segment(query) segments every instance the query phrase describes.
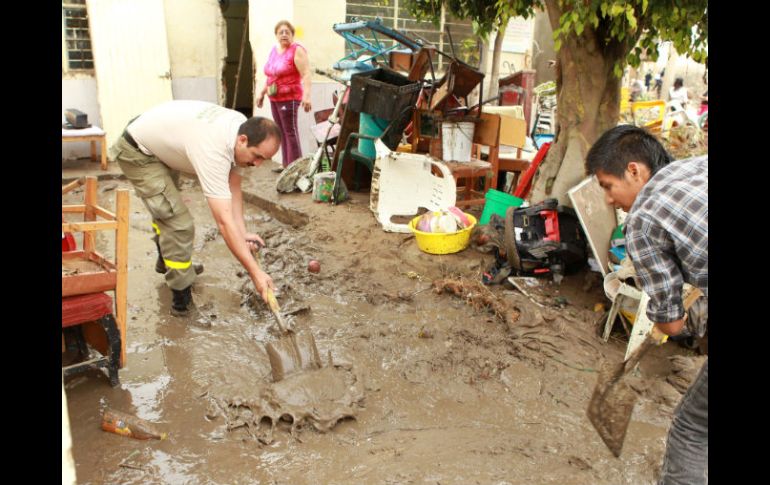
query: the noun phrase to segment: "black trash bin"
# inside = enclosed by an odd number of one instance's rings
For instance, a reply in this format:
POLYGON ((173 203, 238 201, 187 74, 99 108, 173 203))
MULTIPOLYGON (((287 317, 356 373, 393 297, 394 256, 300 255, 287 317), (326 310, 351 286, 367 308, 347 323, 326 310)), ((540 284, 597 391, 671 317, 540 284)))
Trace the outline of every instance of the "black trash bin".
POLYGON ((406 77, 394 71, 378 68, 351 76, 351 89, 348 102, 348 109, 360 113, 366 113, 383 120, 389 121, 392 125, 382 139, 383 143, 392 150, 396 149, 401 139, 402 134, 409 122, 421 88, 421 82, 412 82, 406 77))

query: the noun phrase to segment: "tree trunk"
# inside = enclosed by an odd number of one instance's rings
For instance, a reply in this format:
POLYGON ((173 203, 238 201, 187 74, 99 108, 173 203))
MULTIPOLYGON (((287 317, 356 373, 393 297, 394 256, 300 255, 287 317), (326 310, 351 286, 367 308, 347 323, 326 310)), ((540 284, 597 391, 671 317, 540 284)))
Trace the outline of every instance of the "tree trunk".
MULTIPOLYGON (((558 100, 556 121, 557 125, 555 141, 537 172, 529 198, 531 203, 537 203, 549 198, 557 198, 560 204, 571 206, 567 192, 585 178, 585 157, 592 144, 602 133, 616 125, 619 118, 621 80, 613 76, 613 68, 616 62, 625 57, 627 49, 617 44, 613 46, 598 45, 596 32, 587 28, 580 37, 572 35, 562 41, 562 46, 558 52, 557 81, 558 100)), ((555 2, 546 2, 552 25, 558 26, 558 20, 561 13, 555 2)))
POLYGON ((490 77, 487 99, 494 97, 498 94, 498 85, 501 51, 503 42, 508 21, 507 20, 497 29, 494 46, 492 61, 492 69, 490 77))

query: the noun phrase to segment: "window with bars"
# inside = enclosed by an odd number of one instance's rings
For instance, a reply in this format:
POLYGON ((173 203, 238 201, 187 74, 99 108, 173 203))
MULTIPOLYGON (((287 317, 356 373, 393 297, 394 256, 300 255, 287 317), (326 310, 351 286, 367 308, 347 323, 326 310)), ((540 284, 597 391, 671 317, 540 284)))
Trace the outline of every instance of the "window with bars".
POLYGON ((66 57, 65 62, 66 67, 70 70, 93 70, 93 58, 88 21, 87 8, 86 10, 85 0, 62 0, 62 19, 63 37, 65 44, 65 48, 63 52, 66 57))
MULTIPOLYGON (((346 4, 346 22, 353 22, 357 20, 373 20, 380 17, 384 26, 397 30, 407 36, 416 40, 423 40, 431 43, 441 51, 456 57, 472 66, 477 66, 479 61, 479 40, 473 33, 471 22, 453 18, 449 13, 442 12, 441 21, 438 27, 429 21, 418 21, 411 15, 400 0, 349 0, 346 4), (451 44, 449 34, 451 34, 451 44)), ((394 45, 394 40, 379 38, 380 42, 388 46, 394 45)), ((445 66, 446 60, 443 56, 439 56, 439 71, 445 66)), ((346 55, 351 53, 350 45, 346 45, 346 55)), ((373 41, 372 37, 364 36, 369 42, 373 41)))

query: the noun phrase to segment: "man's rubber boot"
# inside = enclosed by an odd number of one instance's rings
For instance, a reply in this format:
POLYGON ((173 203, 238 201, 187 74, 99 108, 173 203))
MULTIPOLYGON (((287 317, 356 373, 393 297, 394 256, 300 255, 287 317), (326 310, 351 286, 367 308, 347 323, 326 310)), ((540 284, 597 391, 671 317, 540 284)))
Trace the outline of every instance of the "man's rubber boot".
POLYGON ((182 290, 172 290, 173 296, 171 311, 172 315, 189 319, 191 323, 204 328, 211 328, 211 322, 208 317, 203 314, 197 307, 193 301, 191 291, 192 285, 182 290))
MULTIPOLYGON (((159 239, 158 235, 154 235, 153 239, 156 245, 158 253, 158 258, 156 261, 155 272, 162 274, 166 274, 167 268, 163 259, 162 254, 159 243, 159 239)), ((193 267, 196 275, 200 275, 204 271, 204 267, 202 263, 193 263, 193 267)))

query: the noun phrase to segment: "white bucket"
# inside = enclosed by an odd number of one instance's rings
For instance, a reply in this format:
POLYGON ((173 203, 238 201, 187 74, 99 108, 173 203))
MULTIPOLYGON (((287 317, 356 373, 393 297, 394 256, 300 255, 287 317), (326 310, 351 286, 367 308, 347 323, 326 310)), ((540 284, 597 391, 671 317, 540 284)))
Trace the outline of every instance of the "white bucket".
POLYGON ((442 122, 442 139, 443 161, 448 162, 469 162, 471 157, 472 142, 475 128, 475 124, 471 122, 442 122))

